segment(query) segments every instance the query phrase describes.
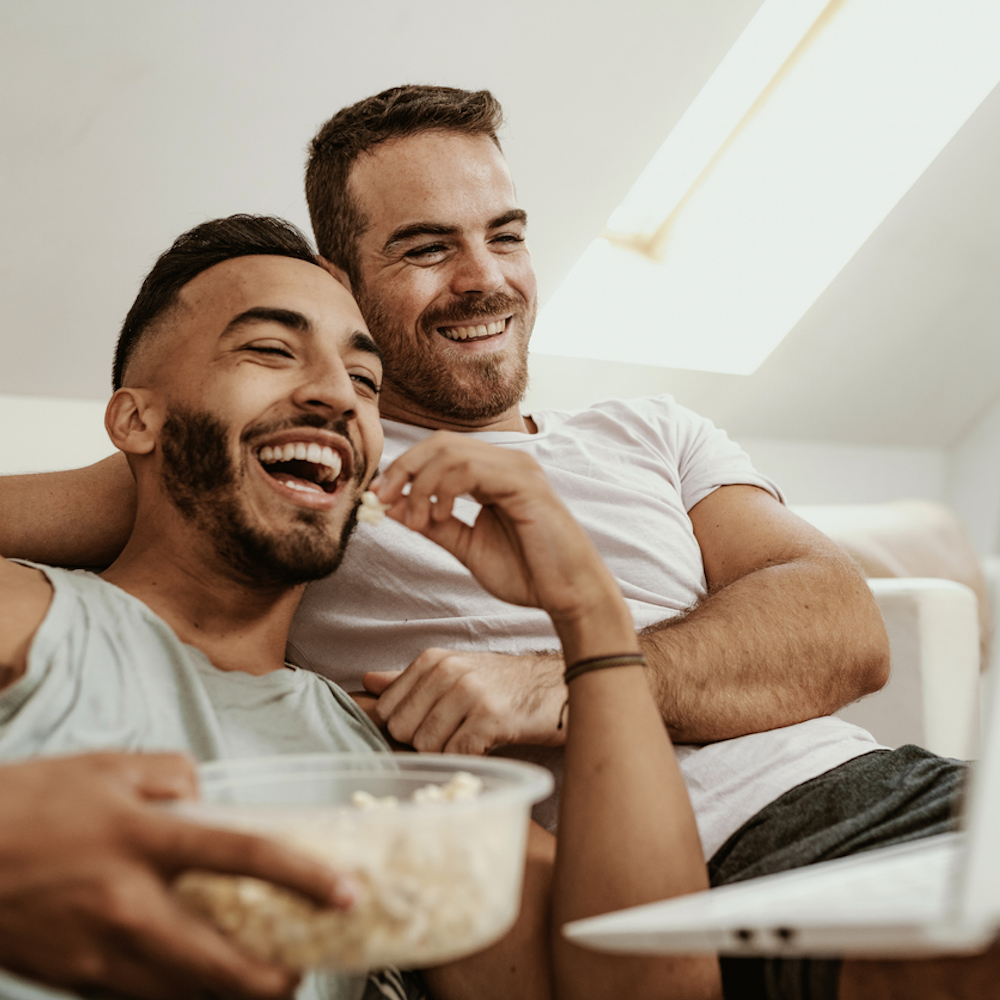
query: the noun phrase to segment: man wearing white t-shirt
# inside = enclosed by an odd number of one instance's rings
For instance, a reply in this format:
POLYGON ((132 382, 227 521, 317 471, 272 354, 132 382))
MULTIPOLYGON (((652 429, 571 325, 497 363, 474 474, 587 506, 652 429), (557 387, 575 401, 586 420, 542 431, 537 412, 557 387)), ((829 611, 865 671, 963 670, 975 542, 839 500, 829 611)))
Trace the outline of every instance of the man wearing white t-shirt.
MULTIPOLYGON (((712 878, 716 884, 947 829, 962 768, 912 747, 892 753, 829 713, 885 683, 888 664, 887 637, 868 588, 841 551, 783 507, 778 491, 720 431, 667 398, 600 403, 576 414, 520 412, 527 379, 527 346, 537 306, 534 275, 524 241, 526 223, 496 138, 501 112, 491 94, 403 86, 335 114, 313 140, 305 185, 320 254, 349 282, 385 358, 382 406, 386 461, 439 428, 460 431, 534 456, 595 542, 623 590, 648 657, 650 681, 678 749, 712 878)), ((379 699, 374 709, 395 738, 426 751, 503 752, 545 761, 558 773, 559 746, 569 725, 554 638, 537 615, 513 613, 490 600, 458 566, 394 527, 379 539, 357 538, 337 576, 313 585, 291 634, 291 656, 355 689, 361 683, 379 699)), ((850 994, 857 966, 833 962, 723 961, 726 996, 827 997, 850 994)), ((477 505, 467 500, 464 515, 473 520, 477 505)))

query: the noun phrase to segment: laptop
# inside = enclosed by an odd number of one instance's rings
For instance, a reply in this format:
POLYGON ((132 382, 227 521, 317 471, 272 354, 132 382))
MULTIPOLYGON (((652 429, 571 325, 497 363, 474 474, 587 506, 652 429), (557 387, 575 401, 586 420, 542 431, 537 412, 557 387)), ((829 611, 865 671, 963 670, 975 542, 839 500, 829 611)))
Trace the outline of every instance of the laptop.
POLYGON ((974 765, 959 832, 865 853, 569 923, 562 931, 574 943, 605 951, 662 954, 712 951, 734 956, 848 956, 911 957, 982 951, 1000 932, 1000 682, 988 676, 983 757, 974 765))

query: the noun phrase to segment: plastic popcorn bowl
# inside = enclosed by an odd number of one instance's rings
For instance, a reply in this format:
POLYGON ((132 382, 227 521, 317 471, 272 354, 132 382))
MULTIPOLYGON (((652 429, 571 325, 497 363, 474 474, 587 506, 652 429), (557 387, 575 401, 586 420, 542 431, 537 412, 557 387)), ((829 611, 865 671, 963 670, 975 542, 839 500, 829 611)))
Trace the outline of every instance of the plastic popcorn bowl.
POLYGON ((298 895, 254 879, 188 871, 175 883, 175 892, 187 907, 210 921, 252 954, 297 969, 316 967, 359 971, 386 966, 417 967, 448 961, 483 948, 502 936, 514 924, 519 906, 530 805, 551 793, 552 777, 544 768, 511 760, 450 755, 317 754, 213 762, 200 767, 202 801, 175 806, 183 816, 205 824, 265 834, 319 858, 338 871, 351 874, 360 886, 358 901, 348 913, 320 908, 298 895), (411 802, 415 790, 446 785, 459 772, 469 772, 482 782, 481 792, 472 800, 411 802))

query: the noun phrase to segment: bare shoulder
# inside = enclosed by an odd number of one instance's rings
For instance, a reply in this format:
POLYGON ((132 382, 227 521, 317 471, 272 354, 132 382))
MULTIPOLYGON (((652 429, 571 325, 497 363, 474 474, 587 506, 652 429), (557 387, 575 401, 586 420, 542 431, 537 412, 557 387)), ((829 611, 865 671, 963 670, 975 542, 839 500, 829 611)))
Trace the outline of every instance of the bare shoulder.
POLYGON ((0 558, 0 689, 9 686, 23 674, 26 666, 28 648, 51 604, 53 589, 47 577, 40 570, 22 565, 0 558))

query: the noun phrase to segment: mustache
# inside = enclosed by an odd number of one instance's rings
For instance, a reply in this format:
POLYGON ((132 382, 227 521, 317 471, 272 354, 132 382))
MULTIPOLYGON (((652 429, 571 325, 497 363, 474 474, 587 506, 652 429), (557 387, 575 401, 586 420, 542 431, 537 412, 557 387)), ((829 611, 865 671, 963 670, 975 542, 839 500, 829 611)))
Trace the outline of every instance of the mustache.
POLYGON ((245 429, 241 435, 241 442, 247 444, 253 440, 287 430, 305 428, 325 430, 338 434, 346 441, 351 451, 353 476, 359 483, 367 476, 367 461, 357 448, 350 434, 348 422, 342 417, 329 418, 317 413, 305 413, 279 420, 258 423, 245 429))
POLYGON ((491 295, 468 300, 460 300, 443 307, 426 310, 421 318, 422 325, 429 330, 443 325, 462 324, 469 321, 487 318, 495 318, 498 314, 521 313, 527 305, 522 297, 511 295, 505 292, 496 292, 491 295))

